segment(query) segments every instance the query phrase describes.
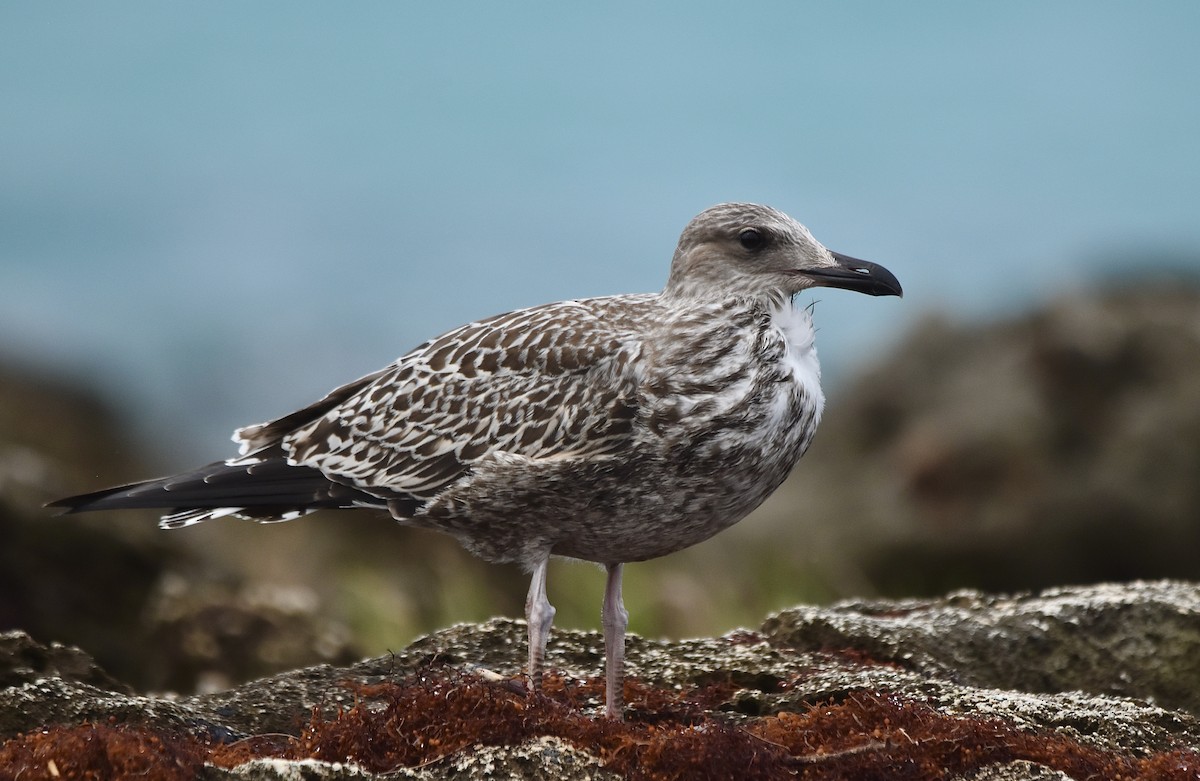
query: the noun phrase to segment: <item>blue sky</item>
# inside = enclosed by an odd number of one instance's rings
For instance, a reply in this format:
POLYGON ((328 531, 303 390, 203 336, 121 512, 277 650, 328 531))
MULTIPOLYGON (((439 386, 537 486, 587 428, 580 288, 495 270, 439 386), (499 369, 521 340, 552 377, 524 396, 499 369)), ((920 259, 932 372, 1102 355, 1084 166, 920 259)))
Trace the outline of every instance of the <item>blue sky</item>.
POLYGON ((1200 3, 1019 2, 1003 3, 354 3, 7 3, 0 16, 0 356, 87 381, 112 399, 175 466, 228 454, 224 442, 232 428, 281 414, 387 362, 431 335, 468 320, 553 299, 659 289, 679 230, 699 209, 727 199, 767 202, 794 215, 831 249, 886 264, 906 285, 903 302, 822 291, 817 309, 820 345, 830 391, 930 310, 965 318, 993 317, 1164 259, 1200 271, 1200 3))

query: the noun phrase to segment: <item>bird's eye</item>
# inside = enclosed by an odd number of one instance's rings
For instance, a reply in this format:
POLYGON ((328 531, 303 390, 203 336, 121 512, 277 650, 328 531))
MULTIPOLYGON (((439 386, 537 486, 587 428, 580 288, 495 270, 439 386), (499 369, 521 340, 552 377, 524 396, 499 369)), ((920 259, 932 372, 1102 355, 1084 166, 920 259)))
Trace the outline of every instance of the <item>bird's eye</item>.
POLYGON ((738 240, 742 247, 751 251, 756 251, 762 248, 766 243, 766 238, 761 230, 754 228, 747 228, 738 233, 738 240))

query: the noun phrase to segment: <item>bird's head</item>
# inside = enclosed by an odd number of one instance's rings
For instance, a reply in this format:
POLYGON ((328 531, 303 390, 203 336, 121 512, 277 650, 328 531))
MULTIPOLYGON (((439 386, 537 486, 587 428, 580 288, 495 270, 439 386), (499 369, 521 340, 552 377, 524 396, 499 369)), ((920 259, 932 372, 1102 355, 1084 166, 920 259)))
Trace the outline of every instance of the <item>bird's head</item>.
POLYGON ((703 298, 738 296, 790 296, 813 286, 837 287, 873 295, 902 295, 901 285, 892 273, 877 264, 852 258, 829 250, 815 240, 805 227, 787 215, 770 207, 745 203, 725 203, 705 209, 687 225, 679 239, 664 295, 703 298))

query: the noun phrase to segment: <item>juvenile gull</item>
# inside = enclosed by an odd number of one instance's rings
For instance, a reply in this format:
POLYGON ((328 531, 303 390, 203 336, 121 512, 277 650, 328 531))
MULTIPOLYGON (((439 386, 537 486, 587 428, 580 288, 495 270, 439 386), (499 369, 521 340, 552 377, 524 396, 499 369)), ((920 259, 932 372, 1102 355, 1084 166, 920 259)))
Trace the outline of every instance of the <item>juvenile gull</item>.
POLYGON ((621 596, 622 565, 665 555, 701 542, 745 517, 779 486, 811 442, 824 405, 810 314, 793 306, 792 296, 812 286, 838 287, 873 295, 902 295, 900 282, 883 267, 828 251, 791 217, 765 206, 732 202, 707 209, 688 223, 680 238, 663 292, 561 301, 478 320, 427 342, 383 369, 337 389, 315 404, 276 420, 237 430, 240 456, 175 476, 118 487, 52 502, 70 512, 123 508, 166 508, 159 526, 176 529, 228 514, 263 522, 289 520, 325 507, 385 509, 397 522, 451 533, 469 551, 489 561, 519 563, 533 574, 526 604, 531 688, 539 689, 547 640, 555 611, 546 597, 546 570, 551 555, 598 562, 608 569, 602 616, 606 653, 606 715, 621 718, 626 613, 621 596))

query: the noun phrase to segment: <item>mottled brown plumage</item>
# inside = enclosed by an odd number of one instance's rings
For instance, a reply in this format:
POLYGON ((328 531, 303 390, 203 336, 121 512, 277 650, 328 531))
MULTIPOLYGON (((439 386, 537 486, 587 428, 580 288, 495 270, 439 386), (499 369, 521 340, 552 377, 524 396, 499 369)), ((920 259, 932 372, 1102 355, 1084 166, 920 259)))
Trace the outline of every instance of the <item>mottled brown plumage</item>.
POLYGON ((700 214, 683 231, 664 292, 567 301, 508 313, 469 324, 425 343, 384 369, 336 390, 315 404, 277 420, 238 430, 241 456, 179 476, 111 489, 54 503, 74 511, 124 507, 173 507, 161 523, 170 529, 229 514, 265 521, 285 520, 325 507, 384 508, 400 522, 451 533, 470 551, 490 561, 517 562, 534 572, 527 607, 531 683, 539 686, 544 649, 554 611, 545 597, 546 563, 552 554, 602 563, 609 571, 603 614, 608 660, 607 714, 619 718, 625 617, 619 591, 622 564, 661 556, 702 541, 744 517, 776 489, 808 446, 824 406, 809 314, 792 306, 792 295, 815 284, 842 287, 876 295, 900 295, 896 278, 879 266, 829 252, 802 226, 776 210, 752 204, 722 204, 700 214))

